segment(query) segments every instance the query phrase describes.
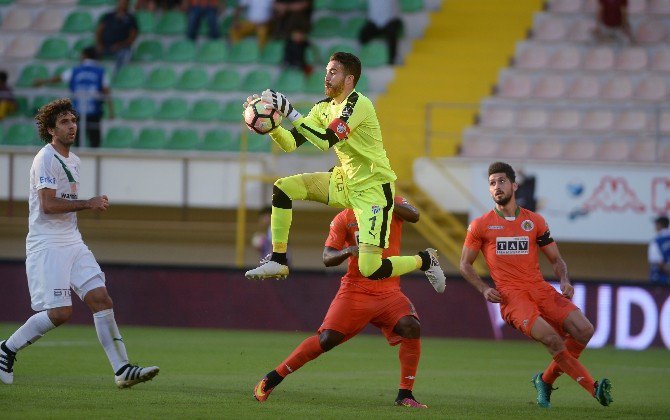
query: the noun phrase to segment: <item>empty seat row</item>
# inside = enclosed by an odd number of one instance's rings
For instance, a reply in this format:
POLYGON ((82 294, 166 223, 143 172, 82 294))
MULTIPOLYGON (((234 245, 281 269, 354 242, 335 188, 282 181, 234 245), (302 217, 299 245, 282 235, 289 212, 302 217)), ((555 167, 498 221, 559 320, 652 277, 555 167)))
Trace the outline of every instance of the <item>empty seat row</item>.
MULTIPOLYGON (((566 15, 554 15, 543 13, 536 15, 534 22, 532 32, 533 38, 540 41, 560 41, 585 42, 593 40, 593 31, 595 27, 595 21, 593 17, 563 17, 566 15)), ((637 43, 648 44, 659 43, 667 41, 670 35, 669 22, 656 18, 645 18, 637 22, 632 22, 634 36, 637 43)))
POLYGON ((567 99, 588 100, 619 101, 637 100, 644 101, 661 102, 668 99, 668 78, 655 75, 648 75, 640 77, 626 76, 614 76, 600 77, 593 75, 581 75, 547 74, 535 75, 518 72, 502 72, 497 93, 500 97, 510 99, 532 99, 555 100, 567 99))
POLYGON ((607 46, 586 48, 568 44, 556 46, 541 43, 525 42, 518 44, 514 64, 516 68, 531 70, 549 70, 566 71, 579 70, 602 71, 614 70, 621 71, 640 71, 649 70, 661 72, 670 72, 670 48, 666 47, 651 49, 639 47, 629 47, 618 49, 607 46))
MULTIPOLYGON (((551 0, 548 5, 548 10, 553 13, 584 13, 593 14, 597 12, 599 0, 551 0)), ((642 14, 670 14, 670 0, 628 0, 628 4, 627 9, 629 14, 633 15, 642 14)))

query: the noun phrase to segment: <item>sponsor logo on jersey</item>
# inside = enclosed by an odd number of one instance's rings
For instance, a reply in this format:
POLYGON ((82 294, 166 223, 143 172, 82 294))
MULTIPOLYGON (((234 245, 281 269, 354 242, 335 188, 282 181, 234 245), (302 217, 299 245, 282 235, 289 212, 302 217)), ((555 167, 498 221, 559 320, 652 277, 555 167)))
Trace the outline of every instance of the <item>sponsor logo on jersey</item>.
POLYGON ((519 237, 496 237, 496 255, 523 255, 529 253, 529 236, 521 236, 519 237))
POLYGON ((489 225, 487 228, 490 230, 501 230, 505 227, 498 225, 489 225))
POLYGON ((355 221, 353 222, 351 222, 346 225, 348 229, 349 228, 353 228, 358 226, 357 222, 355 221))
POLYGON ((371 208, 373 214, 377 214, 381 211, 381 207, 378 205, 373 205, 371 208))
POLYGON ((533 230, 534 226, 534 224, 531 220, 527 219, 521 222, 521 227, 524 231, 528 232, 533 230))
POLYGON ((67 297, 71 296, 71 290, 69 289, 54 289, 54 291, 53 293, 55 297, 67 297))
POLYGON ((353 108, 349 105, 347 104, 343 109, 341 115, 341 116, 346 118, 347 117, 351 116, 351 115, 353 112, 353 108))
POLYGON ((55 177, 41 176, 40 177, 40 183, 55 184, 56 184, 56 179, 55 177))

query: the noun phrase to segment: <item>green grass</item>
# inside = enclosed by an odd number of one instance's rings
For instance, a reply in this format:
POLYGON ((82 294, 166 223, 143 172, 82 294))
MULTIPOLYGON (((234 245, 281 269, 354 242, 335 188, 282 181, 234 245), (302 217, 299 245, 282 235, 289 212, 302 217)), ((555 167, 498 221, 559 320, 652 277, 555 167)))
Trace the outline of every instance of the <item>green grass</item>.
MULTIPOLYGON (((635 352, 610 349, 586 350, 582 359, 595 377, 607 376, 613 381, 615 402, 609 407, 602 407, 567 377, 560 378, 552 398, 552 410, 540 410, 534 402, 535 392, 530 382, 532 375, 545 367, 550 359, 540 345, 530 342, 500 342, 465 340, 423 339, 421 362, 414 392, 419 400, 429 405, 429 410, 419 411, 392 406, 399 380, 397 349, 389 347, 381 336, 361 335, 308 364, 281 384, 266 403, 260 404, 253 399, 252 390, 257 381, 286 357, 308 333, 291 333, 122 327, 122 332, 132 361, 144 365, 157 364, 162 372, 152 381, 124 391, 115 388, 111 369, 98 343, 93 326, 66 326, 54 330, 34 345, 19 353, 13 386, 0 386, 1 419, 91 418, 396 418, 407 415, 440 418, 667 418, 670 408, 668 378, 670 374, 670 351, 659 349, 635 352)), ((7 337, 18 325, 0 324, 0 337, 7 337)))

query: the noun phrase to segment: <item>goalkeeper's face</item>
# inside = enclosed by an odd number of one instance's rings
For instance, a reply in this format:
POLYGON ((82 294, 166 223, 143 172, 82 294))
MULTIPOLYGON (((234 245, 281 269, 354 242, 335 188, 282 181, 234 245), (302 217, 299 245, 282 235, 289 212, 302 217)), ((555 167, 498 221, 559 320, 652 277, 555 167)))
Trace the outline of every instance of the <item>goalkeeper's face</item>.
POLYGON ((337 61, 330 61, 326 69, 325 84, 325 95, 331 98, 336 98, 343 93, 345 86, 346 73, 343 65, 337 61))

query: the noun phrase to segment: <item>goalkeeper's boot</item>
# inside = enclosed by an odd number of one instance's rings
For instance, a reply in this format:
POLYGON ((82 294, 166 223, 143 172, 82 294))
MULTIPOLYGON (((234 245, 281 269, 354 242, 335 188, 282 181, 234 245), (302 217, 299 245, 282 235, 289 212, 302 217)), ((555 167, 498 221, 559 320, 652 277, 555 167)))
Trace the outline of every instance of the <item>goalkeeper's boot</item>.
POLYGON ((595 397, 601 405, 605 406, 609 406, 613 401, 611 394, 612 385, 609 379, 604 378, 599 381, 600 382, 596 381, 594 385, 595 389, 595 397))
POLYGON ((436 249, 428 248, 424 251, 429 254, 430 260, 430 264, 429 268, 424 272, 430 282, 434 288, 438 293, 443 293, 445 289, 446 285, 446 279, 443 271, 440 265, 437 254, 436 249))
POLYGON ((274 261, 267 261, 258 267, 245 273, 245 278, 255 280, 276 279, 284 279, 288 276, 289 272, 288 266, 274 261))
POLYGON ((551 394, 554 389, 551 385, 543 381, 542 378, 543 372, 539 372, 532 378, 531 382, 537 391, 537 402, 540 407, 545 408, 551 408, 550 398, 551 394))
POLYGON ((257 401, 262 402, 266 401, 272 391, 274 387, 270 388, 266 388, 266 386, 268 379, 266 375, 255 387, 254 390, 254 397, 257 401))
POLYGON ((154 366, 142 368, 136 365, 126 364, 115 373, 115 382, 118 388, 129 388, 139 383, 151 380, 159 373, 159 367, 154 366))
POLYGON ((2 341, 0 344, 0 381, 5 384, 13 384, 13 366, 16 359, 16 353, 11 351, 6 345, 6 341, 2 341))

